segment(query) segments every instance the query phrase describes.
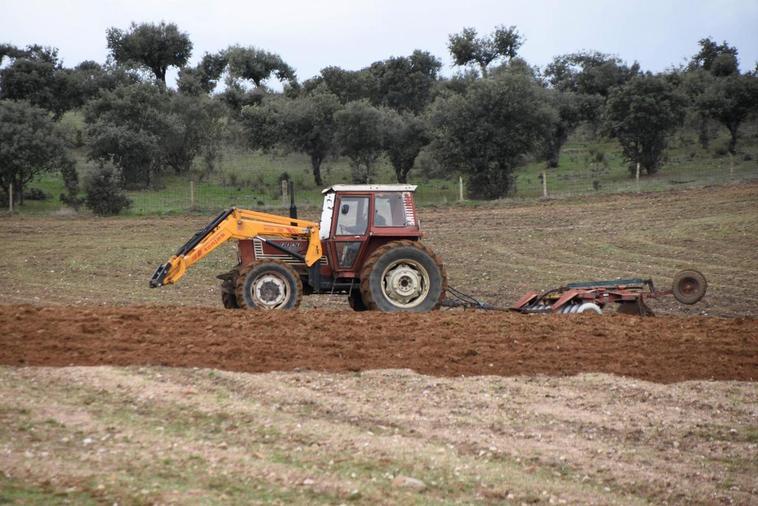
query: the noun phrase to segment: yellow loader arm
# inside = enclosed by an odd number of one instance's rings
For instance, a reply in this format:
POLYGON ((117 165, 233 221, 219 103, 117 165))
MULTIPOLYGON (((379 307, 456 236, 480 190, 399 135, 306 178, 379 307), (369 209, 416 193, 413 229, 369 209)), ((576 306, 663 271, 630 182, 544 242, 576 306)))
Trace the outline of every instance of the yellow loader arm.
MULTIPOLYGON (((229 239, 251 239, 259 235, 276 236, 287 238, 308 238, 308 247, 303 260, 309 267, 316 263, 322 256, 321 242, 319 236, 319 224, 311 221, 296 219, 243 209, 232 208, 221 213, 203 229, 199 231, 172 256, 168 261, 157 268, 150 281, 150 288, 176 283, 183 276, 188 268, 203 258, 229 239)), ((293 256, 300 256, 296 253, 292 252, 293 256)))

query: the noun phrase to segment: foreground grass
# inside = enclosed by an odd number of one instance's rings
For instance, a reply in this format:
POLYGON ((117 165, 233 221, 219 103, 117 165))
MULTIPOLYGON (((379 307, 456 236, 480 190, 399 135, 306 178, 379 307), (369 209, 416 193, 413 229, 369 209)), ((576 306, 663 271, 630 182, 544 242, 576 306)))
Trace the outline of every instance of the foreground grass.
POLYGON ((206 370, 107 368, 0 368, 0 450, 3 456, 2 499, 23 504, 63 503, 180 504, 276 503, 445 504, 482 502, 614 504, 748 502, 757 492, 751 479, 757 470, 746 435, 756 429, 748 408, 757 401, 752 385, 736 383, 691 383, 665 386, 598 375, 558 379, 485 377, 462 379, 430 378, 403 371, 378 371, 352 375, 301 373, 250 375, 206 370))

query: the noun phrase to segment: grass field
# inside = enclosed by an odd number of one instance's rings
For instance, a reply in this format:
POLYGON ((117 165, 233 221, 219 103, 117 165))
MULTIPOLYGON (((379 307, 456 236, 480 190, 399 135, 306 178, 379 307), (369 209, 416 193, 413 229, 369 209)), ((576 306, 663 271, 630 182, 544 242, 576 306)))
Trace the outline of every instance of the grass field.
MULTIPOLYGON (((660 172, 652 176, 642 176, 639 186, 631 176, 616 141, 598 139, 584 130, 574 134, 562 151, 559 167, 545 171, 544 162, 528 162, 515 171, 515 192, 511 197, 519 200, 543 196, 542 173, 546 171, 548 196, 659 191, 758 180, 758 125, 750 123, 743 126, 738 156, 730 157, 725 153, 726 133, 722 131, 707 150, 698 145, 694 132, 684 130, 672 139, 660 172)), ((279 179, 285 172, 295 184, 298 204, 302 207, 320 207, 322 190, 314 184, 308 159, 302 154, 268 154, 253 152, 236 147, 227 147, 223 152, 215 172, 194 183, 194 209, 192 203, 189 177, 164 176, 159 189, 128 192, 134 204, 126 213, 133 215, 182 214, 192 210, 203 213, 233 206, 263 209, 279 209, 289 206, 282 201, 279 179)), ((458 201, 459 191, 457 173, 443 180, 416 167, 410 174, 410 182, 419 185, 416 202, 420 205, 444 205, 458 201)), ((62 208, 58 196, 65 190, 59 174, 49 174, 41 177, 29 186, 41 189, 54 198, 44 201, 28 201, 19 210, 24 214, 49 214, 62 208)), ((350 166, 345 158, 333 158, 323 162, 322 173, 326 184, 350 183, 350 166)), ((377 164, 374 182, 395 183, 394 171, 385 159, 377 164)), ((74 150, 83 177, 87 169, 84 150, 74 150)), ((67 121, 77 122, 75 116, 67 121)))

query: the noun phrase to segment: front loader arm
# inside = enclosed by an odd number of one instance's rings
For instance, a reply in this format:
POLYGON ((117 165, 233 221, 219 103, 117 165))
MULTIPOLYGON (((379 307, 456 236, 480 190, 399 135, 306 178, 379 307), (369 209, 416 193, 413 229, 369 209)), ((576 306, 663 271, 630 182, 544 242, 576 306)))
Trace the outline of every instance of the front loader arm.
POLYGON ((304 260, 309 267, 316 263, 323 255, 319 235, 319 225, 314 222, 278 216, 249 210, 232 208, 221 213, 204 228, 199 231, 172 256, 168 261, 157 268, 150 281, 150 287, 154 288, 175 283, 185 274, 188 268, 199 261, 229 239, 251 239, 260 235, 294 238, 305 237, 309 240, 304 260))

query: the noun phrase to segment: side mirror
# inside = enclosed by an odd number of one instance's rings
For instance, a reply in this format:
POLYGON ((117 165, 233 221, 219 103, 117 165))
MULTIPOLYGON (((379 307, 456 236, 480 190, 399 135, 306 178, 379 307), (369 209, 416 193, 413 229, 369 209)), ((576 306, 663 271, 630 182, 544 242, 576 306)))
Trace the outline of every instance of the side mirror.
POLYGON ((343 204, 341 207, 341 214, 345 215, 348 214, 350 207, 348 204, 343 204))

